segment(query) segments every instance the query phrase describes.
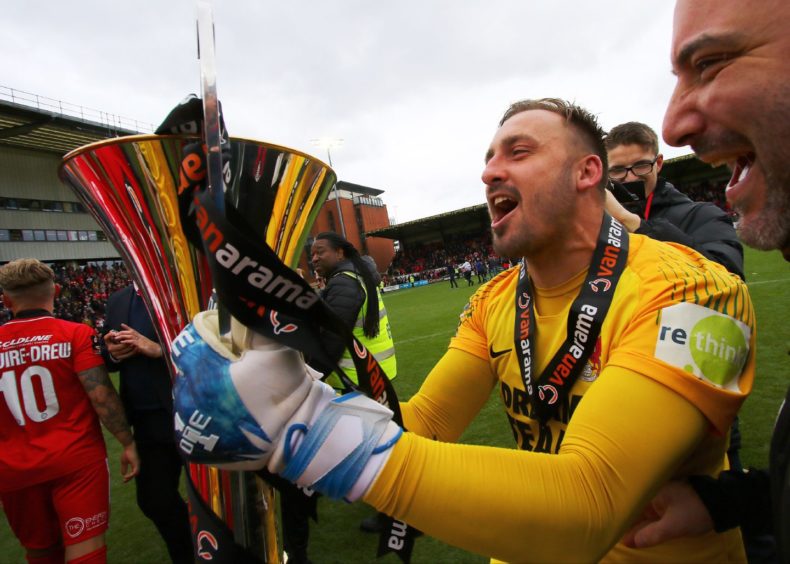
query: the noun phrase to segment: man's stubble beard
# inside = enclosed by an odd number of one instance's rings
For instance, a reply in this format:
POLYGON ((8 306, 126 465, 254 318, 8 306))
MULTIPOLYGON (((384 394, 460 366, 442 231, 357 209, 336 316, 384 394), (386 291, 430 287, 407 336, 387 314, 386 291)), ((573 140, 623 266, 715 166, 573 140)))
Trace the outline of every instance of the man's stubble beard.
POLYGON ((498 238, 492 229, 492 245, 496 254, 502 257, 518 258, 532 256, 540 252, 549 244, 557 240, 557 228, 561 234, 574 217, 576 202, 571 186, 571 180, 572 172, 569 166, 563 166, 564 174, 545 192, 533 196, 532 206, 537 210, 530 214, 534 217, 553 217, 555 229, 550 233, 537 234, 532 231, 532 225, 510 226, 511 231, 514 227, 523 231, 512 243, 507 243, 498 238))
POLYGON ((757 212, 754 219, 746 221, 740 220, 737 231, 739 236, 744 243, 756 249, 765 250, 783 249, 790 246, 790 101, 790 88, 784 88, 777 96, 776 108, 766 116, 765 124, 774 124, 774 126, 767 125, 766 129, 775 131, 774 135, 766 135, 767 140, 763 145, 760 157, 766 184, 766 195, 763 209, 757 212))
POLYGON ((772 181, 766 177, 766 186, 767 192, 763 211, 755 213, 756 217, 749 219, 742 219, 738 222, 737 233, 742 242, 751 247, 761 250, 785 249, 790 245, 790 196, 790 179, 772 181))

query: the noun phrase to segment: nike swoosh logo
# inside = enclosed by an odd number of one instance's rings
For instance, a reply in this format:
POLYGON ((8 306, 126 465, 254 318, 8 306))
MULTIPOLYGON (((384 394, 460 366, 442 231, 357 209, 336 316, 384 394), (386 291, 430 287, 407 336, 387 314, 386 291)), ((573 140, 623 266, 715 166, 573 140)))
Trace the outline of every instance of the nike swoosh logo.
POLYGON ((513 349, 511 348, 499 351, 494 351, 493 346, 494 345, 490 345, 489 350, 490 358, 495 358, 505 354, 511 351, 513 349))

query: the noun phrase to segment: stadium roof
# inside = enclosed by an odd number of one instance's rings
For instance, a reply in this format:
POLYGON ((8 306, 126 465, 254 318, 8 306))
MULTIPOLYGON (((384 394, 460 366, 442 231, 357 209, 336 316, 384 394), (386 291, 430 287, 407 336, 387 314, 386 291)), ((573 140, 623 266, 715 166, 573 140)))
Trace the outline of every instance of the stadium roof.
POLYGON ((488 231, 490 227, 490 220, 486 203, 394 225, 364 233, 366 237, 380 237, 398 240, 402 242, 419 243, 443 240, 445 236, 449 236, 471 232, 479 233, 488 231))
POLYGON ((378 189, 357 184, 345 181, 338 181, 337 186, 339 190, 343 190, 357 194, 367 195, 372 196, 377 196, 383 193, 385 190, 378 189))
POLYGON ((714 183, 729 179, 730 173, 726 166, 713 167, 698 159, 693 153, 669 159, 665 161, 660 175, 664 177, 676 186, 681 186, 706 180, 714 183))
MULTIPOLYGON (((0 145, 52 152, 63 154, 84 145, 112 137, 139 133, 139 131, 110 122, 120 120, 115 116, 33 95, 24 96, 26 93, 0 87, 0 145), (1 98, 9 97, 8 92, 15 94, 13 101, 1 98), (90 117, 106 122, 93 121, 90 117)), ((125 120, 141 129, 149 129, 146 124, 125 120)))

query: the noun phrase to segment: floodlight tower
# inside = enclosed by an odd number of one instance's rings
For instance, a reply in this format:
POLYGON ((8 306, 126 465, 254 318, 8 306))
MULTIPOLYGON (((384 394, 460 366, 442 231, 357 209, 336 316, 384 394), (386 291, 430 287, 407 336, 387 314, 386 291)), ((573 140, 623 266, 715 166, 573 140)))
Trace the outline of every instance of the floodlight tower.
MULTIPOLYGON (((333 167, 331 156, 331 149, 342 146, 344 140, 341 138, 329 137, 313 138, 309 141, 314 145, 326 149, 328 160, 328 164, 333 167)), ((339 193, 336 181, 333 187, 338 215, 343 238, 346 238, 346 233, 342 211, 339 201, 339 193)))

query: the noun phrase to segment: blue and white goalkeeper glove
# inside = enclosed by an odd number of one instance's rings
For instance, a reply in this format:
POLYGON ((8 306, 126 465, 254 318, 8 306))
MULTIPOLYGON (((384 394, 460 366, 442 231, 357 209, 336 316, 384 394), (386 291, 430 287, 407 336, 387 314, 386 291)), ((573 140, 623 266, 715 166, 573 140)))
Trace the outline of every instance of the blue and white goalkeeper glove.
POLYGON ((246 350, 240 356, 233 353, 228 339, 219 335, 218 313, 214 310, 198 314, 173 342, 172 359, 178 373, 174 386, 176 431, 179 447, 191 461, 236 470, 252 470, 266 468, 299 485, 310 487, 332 497, 354 500, 363 495, 387 459, 391 448, 402 434, 402 429, 391 421, 392 411, 357 392, 337 397, 332 388, 318 379, 320 375, 307 366, 298 352, 251 331, 246 350))

